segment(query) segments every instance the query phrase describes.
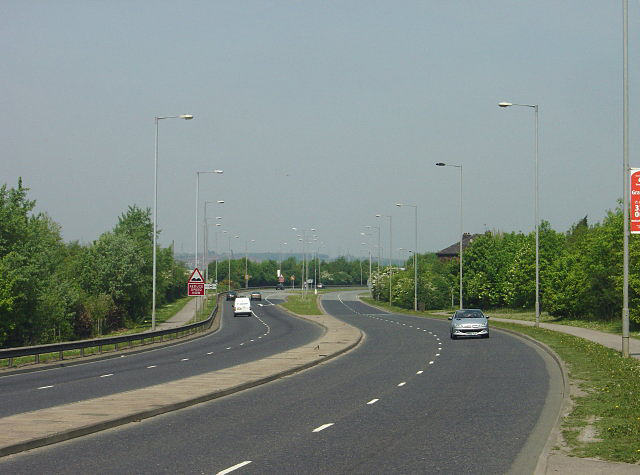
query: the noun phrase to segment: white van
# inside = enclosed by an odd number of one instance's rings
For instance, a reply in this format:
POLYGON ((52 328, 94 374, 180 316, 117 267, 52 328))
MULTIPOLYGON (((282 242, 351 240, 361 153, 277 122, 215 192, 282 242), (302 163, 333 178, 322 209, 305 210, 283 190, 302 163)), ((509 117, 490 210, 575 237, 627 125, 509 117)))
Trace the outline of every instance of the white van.
POLYGON ((250 300, 248 297, 237 297, 234 302, 233 307, 234 313, 234 317, 240 315, 246 315, 250 316, 252 314, 250 300))

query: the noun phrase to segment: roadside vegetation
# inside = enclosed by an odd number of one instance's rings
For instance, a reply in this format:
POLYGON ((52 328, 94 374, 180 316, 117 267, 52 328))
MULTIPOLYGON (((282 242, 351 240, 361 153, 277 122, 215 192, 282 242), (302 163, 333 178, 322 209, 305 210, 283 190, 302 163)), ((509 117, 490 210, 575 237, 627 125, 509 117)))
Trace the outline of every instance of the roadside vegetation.
MULTIPOLYGON (((60 226, 43 213, 34 213, 35 202, 27 197, 28 190, 19 179, 17 188, 0 187, 0 347, 14 347, 90 338, 127 328, 134 328, 142 324, 151 311, 152 263, 152 226, 150 210, 131 206, 120 216, 114 229, 104 233, 91 244, 84 245, 77 242, 63 243, 60 226)), ((172 248, 157 248, 157 302, 159 306, 172 302, 186 294, 184 265, 173 259, 172 248)))
MULTIPOLYGON (((91 243, 63 242, 60 226, 44 213, 34 212, 36 201, 28 199, 28 190, 19 179, 15 189, 3 184, 0 188, 0 349, 94 338, 102 336, 138 332, 149 328, 151 320, 152 288, 153 223, 150 209, 142 209, 133 205, 120 215, 114 228, 104 233, 91 243)), ((187 269, 186 264, 174 258, 173 248, 157 247, 157 323, 162 322, 185 304, 187 269)), ((363 263, 342 257, 331 261, 312 259, 308 261, 308 274, 327 285, 352 285, 368 278, 363 272, 363 263)), ((248 262, 249 286, 276 285, 277 268, 281 270, 289 287, 293 275, 296 286, 300 285, 302 263, 292 256, 278 264, 276 260, 248 262)), ((241 258, 231 260, 231 289, 244 286, 245 261, 241 258)), ((227 277, 228 261, 218 261, 219 275, 227 277)), ((209 264, 209 276, 215 276, 215 261, 209 264)), ((226 279, 218 283, 223 291, 229 283, 226 279)))
POLYGON ((321 315, 322 313, 317 304, 317 296, 312 293, 314 292, 310 292, 304 297, 298 294, 289 295, 284 303, 280 304, 281 306, 294 313, 300 315, 321 315))
MULTIPOLYGON (((314 258, 307 260, 307 271, 310 279, 330 286, 343 285, 349 286, 354 285, 360 285, 361 279, 365 286, 368 278, 368 259, 365 266, 363 261, 349 259, 345 257, 330 260, 314 258)), ((248 287, 274 286, 278 283, 277 276, 278 268, 285 279, 284 286, 286 290, 291 287, 292 279, 296 288, 300 288, 302 272, 302 261, 294 257, 289 257, 279 262, 273 259, 265 260, 261 262, 247 261, 247 272, 249 276, 248 287)), ((244 287, 245 259, 243 258, 231 259, 231 289, 244 287)), ((219 290, 226 290, 229 286, 228 274, 229 260, 218 260, 219 290)), ((216 261, 208 263, 208 277, 215 276, 216 261)))
MULTIPOLYGON (((622 309, 622 209, 608 212, 602 222, 590 225, 586 216, 564 233, 553 230, 546 221, 540 225, 540 301, 542 314, 547 321, 619 332, 622 309)), ((466 307, 508 314, 514 312, 526 315, 532 313, 535 300, 535 234, 487 232, 475 237, 463 254, 463 300, 466 307)), ((459 259, 441 260, 433 254, 418 255, 418 307, 421 311, 457 307, 459 291, 459 259)), ((391 286, 391 304, 408 309, 413 308, 414 294, 414 278, 413 259, 408 259, 401 268, 393 268, 391 286)), ((630 239, 630 309, 631 331, 637 335, 640 330, 640 266, 632 264, 640 262, 640 240, 630 239)), ((389 302, 389 267, 383 267, 372 273, 370 284, 374 298, 379 302, 389 302)))
POLYGON ((509 323, 493 321, 492 325, 496 327, 508 328, 530 336, 550 346, 566 364, 570 379, 579 389, 572 395, 573 407, 569 415, 563 420, 562 431, 565 445, 555 448, 571 456, 599 458, 605 460, 633 463, 640 463, 640 361, 632 358, 623 358, 619 352, 587 340, 554 331, 509 323))

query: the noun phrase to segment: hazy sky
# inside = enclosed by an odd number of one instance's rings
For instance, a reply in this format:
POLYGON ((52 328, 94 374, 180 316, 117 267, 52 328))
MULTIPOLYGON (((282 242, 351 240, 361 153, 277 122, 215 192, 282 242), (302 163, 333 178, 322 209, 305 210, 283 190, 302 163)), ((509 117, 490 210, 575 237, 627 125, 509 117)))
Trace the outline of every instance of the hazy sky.
MULTIPOLYGON (((476 233, 489 229, 530 232, 533 228, 534 110, 518 107, 499 109, 498 101, 540 105, 540 216, 562 232, 587 214, 591 223, 600 220, 622 194, 622 3, 602 0, 242 1, 180 1, 0 0, 1 84, 0 140, 2 147, 0 182, 15 186, 20 175, 38 206, 62 226, 64 239, 90 242, 112 227, 127 206, 153 207, 155 116, 193 114, 194 120, 164 120, 159 123, 158 221, 163 246, 174 240, 177 252, 194 250, 196 171, 223 169, 224 175, 200 175, 200 220, 204 201, 226 200, 224 205, 208 205, 208 216, 223 216, 223 229, 242 236, 231 244, 237 253, 249 239, 253 251, 301 249, 292 227, 316 228, 325 253, 364 255, 363 225, 381 226, 383 246, 388 249, 388 219, 375 219, 377 213, 393 215, 393 248, 414 248, 413 208, 395 208, 398 201, 419 205, 419 252, 438 250, 457 241, 459 230, 459 170, 434 166, 440 161, 464 165, 464 231, 476 233)), ((638 166, 637 91, 640 4, 630 1, 631 165, 638 166)), ((218 238, 221 252, 228 248, 227 238, 218 238)))

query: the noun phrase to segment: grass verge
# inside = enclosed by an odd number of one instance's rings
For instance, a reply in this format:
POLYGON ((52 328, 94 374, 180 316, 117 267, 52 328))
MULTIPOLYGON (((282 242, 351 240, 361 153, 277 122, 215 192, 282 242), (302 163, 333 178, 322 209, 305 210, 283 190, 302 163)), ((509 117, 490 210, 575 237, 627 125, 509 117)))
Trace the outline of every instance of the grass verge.
POLYGON ((569 455, 581 457, 593 457, 605 460, 633 463, 640 462, 640 361, 632 358, 623 358, 617 351, 584 339, 549 330, 504 322, 493 322, 492 326, 507 328, 530 336, 550 346, 567 365, 571 381, 579 387, 579 394, 572 395, 573 407, 569 415, 563 420, 562 432, 567 446, 560 448, 569 455))
POLYGON ((322 313, 317 304, 317 298, 315 294, 308 293, 305 298, 301 295, 292 295, 288 296, 287 301, 281 304, 285 308, 290 311, 299 315, 321 315, 322 313))

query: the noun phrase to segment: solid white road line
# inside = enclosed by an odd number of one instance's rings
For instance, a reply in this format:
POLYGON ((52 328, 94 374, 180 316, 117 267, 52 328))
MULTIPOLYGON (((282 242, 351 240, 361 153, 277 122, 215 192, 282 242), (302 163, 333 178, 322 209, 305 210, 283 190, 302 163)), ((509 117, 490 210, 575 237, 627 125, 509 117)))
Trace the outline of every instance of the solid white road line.
POLYGON ((242 462, 217 473, 217 475, 225 475, 234 471, 242 467, 251 463, 253 462, 251 461, 246 461, 242 462))
POLYGON ((333 423, 327 423, 329 424, 325 424, 314 429, 312 432, 317 433, 315 432, 319 432, 335 424, 333 423))
POLYGON ((377 399, 372 399, 371 401, 367 402, 367 405, 371 405, 374 404, 380 400, 376 398, 377 399))

